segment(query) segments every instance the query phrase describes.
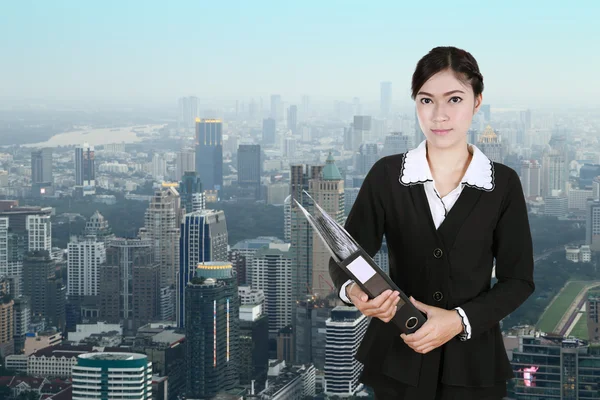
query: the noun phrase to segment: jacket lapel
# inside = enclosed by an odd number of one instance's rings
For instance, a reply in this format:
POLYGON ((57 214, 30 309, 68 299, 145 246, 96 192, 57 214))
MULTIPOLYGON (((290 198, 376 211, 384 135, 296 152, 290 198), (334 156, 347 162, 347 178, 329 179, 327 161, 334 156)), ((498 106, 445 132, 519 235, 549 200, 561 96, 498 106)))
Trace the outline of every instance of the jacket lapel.
POLYGON ((483 191, 467 186, 465 186, 453 207, 451 209, 446 217, 439 227, 438 232, 441 237, 448 252, 453 248, 455 240, 459 233, 460 229, 479 199, 483 191))

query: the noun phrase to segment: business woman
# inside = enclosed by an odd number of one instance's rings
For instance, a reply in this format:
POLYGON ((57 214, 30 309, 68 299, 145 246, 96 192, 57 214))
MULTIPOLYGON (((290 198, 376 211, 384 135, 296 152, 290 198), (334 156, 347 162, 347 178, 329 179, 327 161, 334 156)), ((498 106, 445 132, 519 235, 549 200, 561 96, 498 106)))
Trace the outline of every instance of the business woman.
POLYGON ((371 256, 375 255, 381 246, 383 235, 387 238, 391 279, 408 295, 415 306, 427 315, 428 320, 416 333, 401 336, 394 324, 388 324, 395 312, 398 294, 386 292, 372 300, 330 259, 330 273, 342 300, 357 307, 364 315, 373 317, 355 357, 365 365, 360 381, 373 388, 377 399, 434 400, 441 399, 473 400, 500 399, 506 395, 506 384, 513 374, 503 343, 499 322, 523 303, 534 292, 532 243, 525 201, 518 175, 509 167, 491 161, 475 146, 467 143, 467 132, 482 103, 483 79, 475 59, 469 52, 453 47, 435 47, 419 61, 412 78, 412 97, 415 101, 419 124, 426 140, 407 153, 382 158, 369 170, 344 227, 371 256), (495 258, 497 283, 491 288, 491 275, 495 258))

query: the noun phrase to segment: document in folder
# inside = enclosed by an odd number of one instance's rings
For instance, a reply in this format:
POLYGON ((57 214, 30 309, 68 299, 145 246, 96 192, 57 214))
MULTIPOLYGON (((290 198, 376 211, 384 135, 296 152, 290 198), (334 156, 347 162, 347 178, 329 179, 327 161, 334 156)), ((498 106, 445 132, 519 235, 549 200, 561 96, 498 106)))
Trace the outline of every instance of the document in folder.
POLYGON ((359 286, 371 299, 376 297, 387 289, 398 291, 400 300, 397 306, 397 312, 391 321, 404 333, 412 333, 419 329, 426 321, 426 317, 411 303, 409 298, 398 287, 385 272, 380 269, 372 259, 356 242, 348 232, 333 219, 312 199, 308 193, 303 193, 314 202, 315 210, 315 215, 310 214, 301 204, 294 200, 331 254, 333 259, 359 286))

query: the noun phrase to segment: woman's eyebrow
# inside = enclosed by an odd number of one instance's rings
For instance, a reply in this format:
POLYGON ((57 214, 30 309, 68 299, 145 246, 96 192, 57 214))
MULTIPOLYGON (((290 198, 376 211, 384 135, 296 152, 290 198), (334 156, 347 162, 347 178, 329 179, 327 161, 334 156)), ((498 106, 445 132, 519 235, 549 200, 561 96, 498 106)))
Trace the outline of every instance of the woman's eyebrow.
MULTIPOLYGON (((447 96, 457 92, 465 94, 464 93, 464 91, 460 90, 452 90, 454 91, 450 91, 443 94, 443 96, 447 96)), ((429 93, 420 91, 420 92, 417 93, 417 95, 426 95, 431 97, 435 97, 435 96, 429 93)))

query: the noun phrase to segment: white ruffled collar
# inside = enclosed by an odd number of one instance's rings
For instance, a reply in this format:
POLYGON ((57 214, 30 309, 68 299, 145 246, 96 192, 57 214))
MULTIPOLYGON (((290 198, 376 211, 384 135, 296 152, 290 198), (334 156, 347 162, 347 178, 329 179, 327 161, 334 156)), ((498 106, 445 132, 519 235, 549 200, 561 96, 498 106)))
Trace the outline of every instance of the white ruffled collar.
MULTIPOLYGON (((399 181, 402 185, 407 186, 428 182, 433 180, 426 156, 426 139, 418 147, 407 152, 403 158, 401 171, 399 181)), ((493 164, 485 154, 474 145, 470 144, 473 155, 472 159, 460 184, 486 191, 491 191, 495 188, 494 175, 494 168, 493 164)))

